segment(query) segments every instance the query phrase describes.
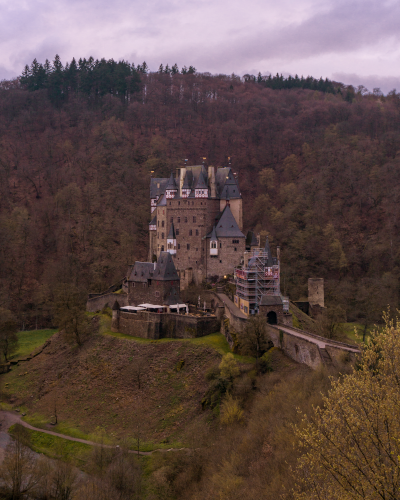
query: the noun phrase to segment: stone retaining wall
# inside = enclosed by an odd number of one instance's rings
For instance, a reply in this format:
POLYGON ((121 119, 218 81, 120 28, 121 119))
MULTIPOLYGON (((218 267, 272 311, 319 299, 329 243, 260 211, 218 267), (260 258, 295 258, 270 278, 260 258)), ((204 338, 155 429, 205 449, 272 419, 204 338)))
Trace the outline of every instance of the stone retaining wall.
POLYGON ((220 328, 219 322, 216 316, 207 316, 199 317, 187 315, 182 315, 174 313, 164 313, 158 314, 145 311, 136 314, 121 311, 113 313, 112 330, 118 332, 138 337, 153 339, 166 338, 195 338, 218 332, 220 328))
POLYGON ((102 310, 106 306, 112 308, 113 304, 117 300, 121 308, 128 305, 128 294, 121 294, 109 293, 107 294, 98 294, 100 295, 91 294, 90 298, 87 301, 86 310, 93 313, 102 310))

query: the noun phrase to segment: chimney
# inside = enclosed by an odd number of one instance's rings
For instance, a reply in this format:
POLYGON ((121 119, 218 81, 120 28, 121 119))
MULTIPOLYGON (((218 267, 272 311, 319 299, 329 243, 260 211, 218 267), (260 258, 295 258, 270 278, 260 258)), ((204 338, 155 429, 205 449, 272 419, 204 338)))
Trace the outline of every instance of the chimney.
POLYGON ((211 198, 215 198, 216 197, 216 193, 215 174, 215 169, 213 166, 209 166, 208 169, 208 177, 210 189, 210 196, 211 198))
POLYGON ((179 186, 179 196, 182 197, 182 189, 184 181, 184 179, 186 175, 186 167, 181 167, 180 169, 179 186))

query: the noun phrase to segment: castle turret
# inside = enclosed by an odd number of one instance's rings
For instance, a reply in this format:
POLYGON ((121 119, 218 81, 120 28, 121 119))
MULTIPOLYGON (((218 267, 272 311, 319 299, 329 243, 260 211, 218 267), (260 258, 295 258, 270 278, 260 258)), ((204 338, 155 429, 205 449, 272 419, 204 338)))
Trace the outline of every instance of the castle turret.
POLYGON ((217 238, 215 226, 213 226, 210 239, 210 256, 217 256, 218 254, 218 238, 217 238))
POLYGON ((203 172, 200 172, 197 182, 195 186, 195 197, 198 198, 208 198, 208 186, 203 174, 203 172))
POLYGON ((169 232, 167 238, 167 251, 172 255, 176 255, 176 237, 173 223, 171 223, 170 231, 169 232))
POLYGON ((171 175, 165 189, 166 198, 169 199, 174 198, 175 196, 178 191, 176 183, 172 173, 171 174, 171 175))

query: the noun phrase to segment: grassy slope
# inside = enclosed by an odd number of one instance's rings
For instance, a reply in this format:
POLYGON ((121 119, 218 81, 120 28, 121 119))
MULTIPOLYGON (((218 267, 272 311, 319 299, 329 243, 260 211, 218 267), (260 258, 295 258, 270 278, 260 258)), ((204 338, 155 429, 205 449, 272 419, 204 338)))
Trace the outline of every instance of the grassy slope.
POLYGON ((50 428, 62 433, 97 440, 101 429, 111 438, 133 437, 139 421, 143 440, 148 443, 141 449, 150 449, 165 441, 164 445, 169 447, 185 442, 187 427, 208 418, 209 414, 201 410, 201 400, 208 386, 203 374, 212 365, 219 362, 221 355, 229 349, 223 337, 218 334, 190 341, 145 341, 119 335, 96 335, 80 349, 65 342, 62 335, 58 333, 54 335, 49 346, 38 356, 29 362, 16 367, 1 378, 3 401, 19 406, 26 411, 29 422, 37 426, 47 427, 52 420, 55 404, 60 424, 50 428), (138 388, 134 367, 136 361, 142 362, 141 389, 138 388), (183 369, 177 369, 183 360, 183 369))
POLYGON ((21 331, 17 333, 18 338, 19 342, 18 349, 11 357, 11 359, 18 359, 26 357, 44 344, 57 330, 51 329, 46 329, 44 330, 21 331))

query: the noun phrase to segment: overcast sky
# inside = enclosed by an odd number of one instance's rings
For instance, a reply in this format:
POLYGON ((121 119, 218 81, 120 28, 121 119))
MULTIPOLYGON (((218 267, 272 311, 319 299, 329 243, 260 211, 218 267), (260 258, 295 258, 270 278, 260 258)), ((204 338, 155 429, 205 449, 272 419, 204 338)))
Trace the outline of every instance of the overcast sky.
POLYGON ((136 64, 146 61, 151 70, 157 70, 160 64, 194 65, 198 71, 215 73, 258 74, 278 73, 320 76, 355 85, 363 84, 370 90, 378 86, 385 92, 395 88, 400 92, 400 2, 396 0, 329 0, 111 0, 0 0, 0 79, 13 77, 21 73, 25 64, 30 64, 35 57, 42 63, 47 58, 52 60, 57 52, 64 63, 73 58, 85 57, 125 59, 136 64))

